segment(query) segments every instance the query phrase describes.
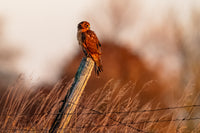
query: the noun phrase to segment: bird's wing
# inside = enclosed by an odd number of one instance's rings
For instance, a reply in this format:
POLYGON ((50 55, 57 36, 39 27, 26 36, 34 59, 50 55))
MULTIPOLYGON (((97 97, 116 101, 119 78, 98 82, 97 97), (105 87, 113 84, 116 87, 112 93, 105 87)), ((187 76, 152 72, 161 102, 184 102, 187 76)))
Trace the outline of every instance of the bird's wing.
POLYGON ((100 47, 99 49, 100 44, 98 39, 96 35, 93 31, 89 30, 86 32, 85 33, 82 37, 82 39, 84 39, 85 44, 89 52, 91 52, 91 54, 96 53, 97 54, 101 54, 100 47))

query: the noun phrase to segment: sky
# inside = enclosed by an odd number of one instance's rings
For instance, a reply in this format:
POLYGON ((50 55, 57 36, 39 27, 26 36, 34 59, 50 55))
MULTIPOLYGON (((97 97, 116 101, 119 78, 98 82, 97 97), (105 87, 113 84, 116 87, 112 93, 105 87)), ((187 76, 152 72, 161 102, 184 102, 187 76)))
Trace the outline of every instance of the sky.
MULTIPOLYGON (((27 77, 31 77, 33 80, 40 81, 51 81, 55 80, 59 73, 60 67, 65 61, 71 58, 79 47, 76 39, 77 25, 81 20, 89 19, 92 24, 95 24, 95 21, 98 21, 98 14, 95 17, 95 12, 90 13, 95 9, 102 13, 106 6, 106 0, 99 0, 94 2, 94 0, 75 0, 71 1, 67 0, 16 0, 0 0, 0 15, 3 19, 5 24, 4 32, 6 40, 12 43, 8 44, 23 50, 23 55, 17 63, 16 67, 19 73, 24 73, 27 77), (87 13, 94 15, 93 17, 88 17, 87 13)), ((162 18, 155 19, 159 16, 163 16, 161 14, 170 7, 174 7, 177 11, 181 11, 179 17, 185 19, 188 15, 188 8, 190 8, 191 3, 198 3, 195 5, 199 5, 198 0, 191 1, 185 0, 165 0, 161 1, 157 0, 141 0, 142 6, 144 10, 140 13, 139 20, 133 30, 133 34, 129 37, 124 30, 125 37, 123 34, 121 40, 129 42, 137 42, 139 37, 131 37, 135 34, 139 34, 142 28, 145 29, 145 22, 148 21, 153 20, 158 23, 162 18)), ((104 19, 100 20, 102 25, 104 25, 104 19)), ((101 35, 100 31, 97 30, 97 34, 101 35)), ((110 31, 106 31, 108 35, 110 31)), ((93 25, 95 32, 95 25, 93 25)))

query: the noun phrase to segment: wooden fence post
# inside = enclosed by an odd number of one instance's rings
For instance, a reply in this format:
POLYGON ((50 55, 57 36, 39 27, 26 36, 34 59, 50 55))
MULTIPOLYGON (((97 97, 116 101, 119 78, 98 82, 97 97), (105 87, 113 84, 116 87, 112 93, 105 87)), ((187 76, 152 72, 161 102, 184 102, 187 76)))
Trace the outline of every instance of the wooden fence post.
POLYGON ((77 72, 73 83, 71 87, 67 93, 63 101, 63 103, 49 131, 51 133, 56 133, 58 130, 58 128, 60 132, 64 132, 63 130, 65 129, 68 124, 75 109, 78 103, 84 89, 91 74, 92 70, 94 66, 94 62, 91 58, 87 57, 89 58, 84 57, 81 62, 77 72))

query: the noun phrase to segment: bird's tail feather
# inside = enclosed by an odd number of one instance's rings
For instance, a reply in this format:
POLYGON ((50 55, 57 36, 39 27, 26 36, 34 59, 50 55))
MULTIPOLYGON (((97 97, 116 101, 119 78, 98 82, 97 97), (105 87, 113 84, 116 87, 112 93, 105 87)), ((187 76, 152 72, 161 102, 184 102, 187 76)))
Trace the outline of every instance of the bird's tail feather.
POLYGON ((95 62, 95 72, 98 77, 99 75, 100 74, 98 73, 103 72, 103 66, 101 65, 97 65, 95 62))
POLYGON ((96 56, 96 58, 93 58, 95 63, 95 72, 98 77, 99 75, 100 74, 98 73, 103 72, 103 67, 101 62, 101 58, 98 56, 100 55, 96 56))
POLYGON ((98 77, 99 75, 100 74, 98 73, 103 72, 103 67, 101 61, 100 55, 98 54, 92 54, 94 55, 90 55, 90 56, 93 60, 95 63, 95 72, 98 77))

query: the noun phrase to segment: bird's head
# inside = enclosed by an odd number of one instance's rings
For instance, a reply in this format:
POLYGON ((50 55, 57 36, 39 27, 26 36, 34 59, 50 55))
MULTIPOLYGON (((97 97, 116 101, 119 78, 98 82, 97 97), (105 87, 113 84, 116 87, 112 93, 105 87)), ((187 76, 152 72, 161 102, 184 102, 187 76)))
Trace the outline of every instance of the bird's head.
POLYGON ((88 30, 90 30, 90 26, 89 22, 85 21, 83 21, 79 23, 78 26, 78 31, 80 31, 84 32, 88 30))

